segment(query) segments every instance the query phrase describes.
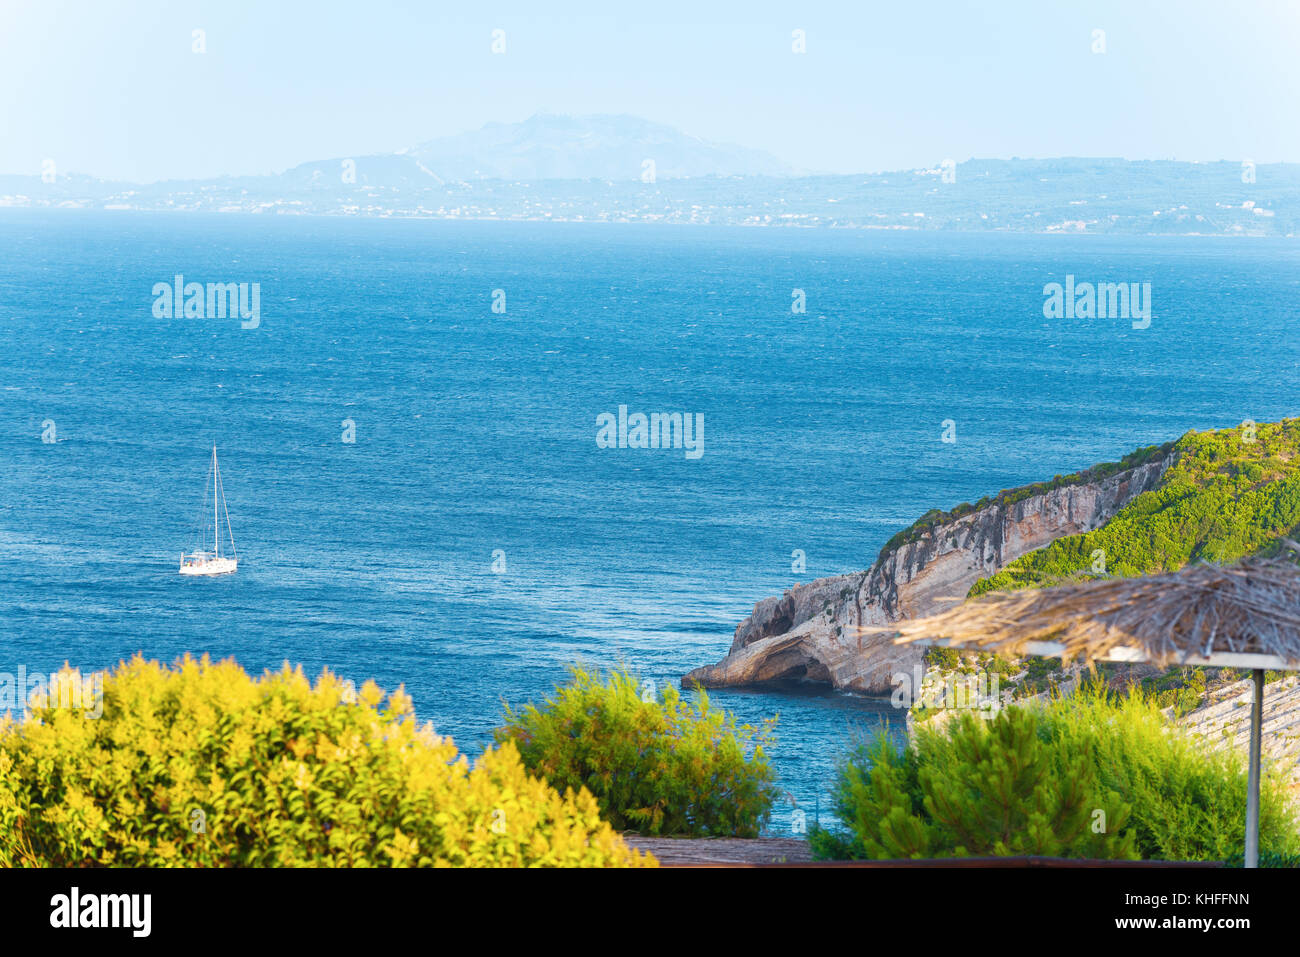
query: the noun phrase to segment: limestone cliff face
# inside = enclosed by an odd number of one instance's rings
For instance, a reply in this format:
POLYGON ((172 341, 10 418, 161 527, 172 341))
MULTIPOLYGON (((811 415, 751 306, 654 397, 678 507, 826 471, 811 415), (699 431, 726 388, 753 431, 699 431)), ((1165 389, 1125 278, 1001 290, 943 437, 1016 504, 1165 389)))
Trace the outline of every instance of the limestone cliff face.
MULTIPOLYGON (((1271 768, 1286 778, 1292 802, 1300 809, 1300 676, 1291 675, 1265 686, 1261 743, 1265 760, 1271 768)), ((1232 749, 1247 755, 1250 726, 1250 705, 1253 700, 1253 683, 1247 679, 1217 690, 1206 703, 1177 722, 1210 750, 1232 749)))
POLYGON ((737 627, 729 655, 717 664, 696 669, 682 678, 684 688, 697 681, 706 687, 754 684, 780 678, 800 678, 831 683, 834 687, 874 694, 889 693, 894 675, 922 665, 923 648, 894 645, 888 637, 858 636, 855 629, 931 614, 950 602, 963 600, 972 585, 1015 559, 1058 538, 1099 528, 1136 496, 1156 486, 1173 458, 1168 457, 1093 482, 1061 487, 1005 506, 996 503, 931 529, 919 539, 887 552, 866 572, 818 579, 757 603, 751 615, 737 627))

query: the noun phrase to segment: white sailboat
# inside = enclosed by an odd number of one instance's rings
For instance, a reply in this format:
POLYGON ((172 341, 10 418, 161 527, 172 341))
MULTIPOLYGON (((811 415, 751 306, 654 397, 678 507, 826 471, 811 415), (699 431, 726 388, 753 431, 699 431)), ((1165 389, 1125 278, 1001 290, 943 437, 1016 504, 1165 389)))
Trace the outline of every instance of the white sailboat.
POLYGON ((182 553, 179 571, 180 575, 197 576, 210 576, 235 573, 238 563, 218 465, 216 448, 214 444, 210 473, 205 490, 203 508, 197 550, 189 554, 182 553), (207 498, 208 488, 212 489, 212 546, 209 551, 206 520, 208 516, 207 498), (220 518, 224 514, 230 553, 223 556, 221 551, 220 518))

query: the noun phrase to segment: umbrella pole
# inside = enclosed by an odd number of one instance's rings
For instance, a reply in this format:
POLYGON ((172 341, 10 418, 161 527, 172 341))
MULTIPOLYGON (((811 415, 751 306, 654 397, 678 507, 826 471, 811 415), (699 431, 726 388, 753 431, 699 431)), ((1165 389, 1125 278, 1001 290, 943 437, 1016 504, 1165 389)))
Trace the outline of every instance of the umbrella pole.
POLYGON ((1248 868, 1258 868, 1260 788, 1260 759, 1263 715, 1262 710, 1264 687, 1264 670, 1253 669, 1253 694, 1249 748, 1249 770, 1247 804, 1244 865, 1248 868))

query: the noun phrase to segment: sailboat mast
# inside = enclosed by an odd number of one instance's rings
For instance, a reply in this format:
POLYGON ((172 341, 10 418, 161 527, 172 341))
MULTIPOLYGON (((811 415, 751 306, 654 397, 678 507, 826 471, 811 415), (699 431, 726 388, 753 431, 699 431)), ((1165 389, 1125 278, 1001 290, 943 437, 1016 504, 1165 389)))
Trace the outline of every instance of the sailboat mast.
POLYGON ((218 465, 217 460, 216 447, 214 443, 213 453, 214 495, 214 541, 215 557, 220 559, 219 531, 218 510, 218 501, 220 482, 218 465))

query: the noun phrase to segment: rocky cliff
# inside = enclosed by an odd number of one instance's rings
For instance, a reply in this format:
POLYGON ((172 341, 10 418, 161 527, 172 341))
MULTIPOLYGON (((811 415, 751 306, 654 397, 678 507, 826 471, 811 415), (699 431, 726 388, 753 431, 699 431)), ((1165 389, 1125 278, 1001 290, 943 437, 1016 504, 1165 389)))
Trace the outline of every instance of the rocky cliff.
MULTIPOLYGON (((1290 675, 1266 686, 1264 694, 1263 719, 1261 743, 1264 757, 1270 768, 1285 777, 1292 800, 1300 808, 1300 676, 1290 675)), ((1209 748, 1217 750, 1229 748, 1248 755, 1251 703, 1253 699, 1253 684, 1248 678, 1211 693, 1206 704, 1181 718, 1178 723, 1209 748)))
POLYGON ((1005 504, 999 501, 928 529, 912 540, 885 551, 866 572, 820 579, 759 602, 736 630, 730 652, 720 663, 695 669, 682 678, 683 686, 717 687, 755 684, 780 678, 804 678, 863 693, 888 694, 895 674, 922 666, 923 647, 894 645, 889 638, 858 636, 857 627, 878 625, 933 613, 949 602, 962 600, 975 582, 998 571, 1006 564, 1061 537, 1090 531, 1103 525, 1136 496, 1156 486, 1173 458, 1167 456, 1096 480, 1064 485, 1005 504))

